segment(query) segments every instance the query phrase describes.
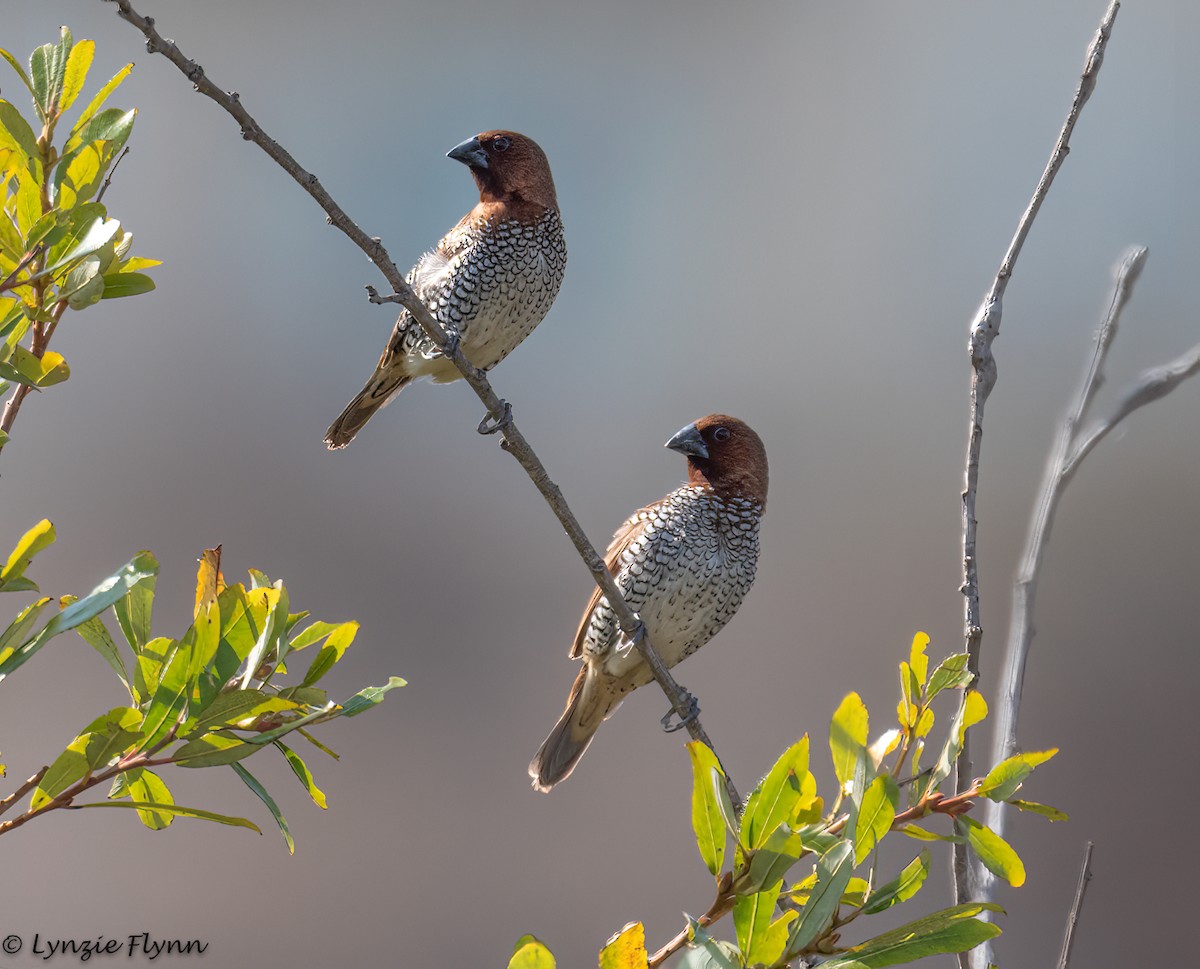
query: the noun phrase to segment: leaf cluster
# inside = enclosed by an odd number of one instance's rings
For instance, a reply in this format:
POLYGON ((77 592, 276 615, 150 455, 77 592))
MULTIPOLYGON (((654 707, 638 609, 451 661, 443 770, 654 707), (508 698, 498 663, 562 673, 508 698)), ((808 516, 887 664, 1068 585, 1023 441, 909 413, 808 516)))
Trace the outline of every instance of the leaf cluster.
POLYGON ((79 311, 103 299, 137 295, 154 289, 154 281, 142 271, 160 263, 132 255, 132 234, 109 216, 101 199, 106 181, 130 137, 137 112, 104 105, 133 68, 128 63, 101 88, 70 125, 60 145, 55 142, 65 115, 82 92, 96 50, 93 40, 74 41, 70 30, 63 26, 58 44, 46 44, 33 51, 26 70, 10 52, 0 49, 32 98, 36 122, 32 126, 11 102, 0 98, 0 186, 3 190, 3 212, 0 216, 0 392, 6 381, 41 389, 67 380, 70 370, 62 356, 44 346, 67 307, 79 311))
MULTIPOLYGON (((829 969, 879 969, 931 955, 963 952, 1000 933, 1000 928, 980 915, 1001 911, 996 905, 977 903, 946 908, 851 945, 842 942, 847 925, 862 917, 876 915, 912 899, 924 885, 933 862, 927 846, 897 873, 884 872, 878 846, 895 831, 922 842, 969 842, 987 868, 1017 887, 1025 881, 1024 864, 1009 844, 969 815, 977 796, 1007 802, 1056 820, 1066 817, 1061 811, 1015 797, 1029 774, 1056 750, 1017 755, 999 764, 961 793, 943 792, 962 750, 965 731, 986 717, 986 702, 971 686, 966 653, 951 655, 930 671, 927 635, 918 633, 901 668, 896 724, 871 742, 867 707, 855 692, 845 697, 830 720, 829 751, 838 788, 827 808, 810 767, 810 741, 807 735, 785 750, 751 793, 739 815, 728 797, 722 766, 713 751, 699 741, 688 744, 693 776, 691 818, 700 857, 716 881, 717 898, 704 917, 689 920, 679 945, 648 956, 641 923, 632 923, 611 939, 599 956, 601 968, 648 969, 686 943, 687 950, 679 965, 695 969, 740 969, 761 966, 777 969, 818 955, 829 969), (955 695, 960 699, 929 767, 921 767, 936 720, 934 700, 955 695), (713 937, 708 927, 731 912, 736 942, 713 937), (939 815, 950 819, 951 831, 939 834, 914 822, 939 815), (804 858, 812 860, 809 870, 793 874, 804 858)), ((513 954, 517 969, 543 965, 519 959, 536 940, 513 954)))
MULTIPOLYGON (((330 699, 319 682, 342 659, 357 634, 358 623, 308 621, 308 612, 291 612, 287 587, 252 569, 247 584, 226 585, 220 570, 220 548, 206 551, 200 558, 193 622, 178 639, 151 635, 158 564, 149 552, 141 552, 84 598, 61 597, 58 611, 38 627, 51 605, 50 597, 36 598, 0 635, 0 681, 16 670, 55 636, 73 629, 103 658, 128 694, 128 704, 111 709, 88 724, 38 778, 26 813, 0 825, 0 834, 54 808, 121 807, 135 809, 143 824, 158 831, 182 815, 259 829, 251 822, 177 804, 156 768, 171 765, 194 769, 229 765, 271 811, 291 851, 295 848, 285 819, 271 795, 241 762, 269 746, 279 751, 318 807, 327 804, 303 758, 283 741, 293 732, 327 754, 337 756, 308 732, 319 723, 368 711, 404 681, 394 676, 383 686, 364 689, 340 704, 330 699), (104 781, 112 782, 106 802, 76 803, 78 795, 104 781), (102 615, 110 610, 117 636, 102 615)), ((33 557, 56 539, 52 523, 43 520, 22 537, 0 574, 0 591, 37 591, 37 585, 24 574, 33 557)))

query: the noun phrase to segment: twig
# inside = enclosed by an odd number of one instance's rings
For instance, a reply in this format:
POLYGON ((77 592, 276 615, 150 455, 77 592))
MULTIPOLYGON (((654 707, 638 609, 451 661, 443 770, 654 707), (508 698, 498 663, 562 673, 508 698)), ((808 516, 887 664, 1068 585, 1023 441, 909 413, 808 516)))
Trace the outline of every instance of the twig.
POLYGON ((104 195, 111 183, 114 175, 119 165, 123 159, 130 151, 129 147, 125 147, 120 154, 110 169, 96 197, 95 202, 100 203, 104 195))
MULTIPOLYGON (((172 41, 164 39, 154 27, 154 20, 135 11, 128 0, 104 0, 116 4, 119 15, 145 35, 147 51, 162 54, 192 81, 197 91, 215 101, 240 124, 243 138, 257 144, 306 191, 328 215, 328 222, 344 233, 379 269, 396 296, 440 350, 450 360, 495 419, 505 418, 510 409, 495 393, 484 373, 471 365, 458 347, 450 346, 447 333, 412 290, 378 238, 371 238, 353 222, 323 187, 316 175, 304 170, 287 150, 280 146, 243 107, 237 92, 226 93, 209 80, 200 64, 186 57, 172 41)), ((517 460, 551 507, 612 608, 621 629, 634 644, 682 720, 691 712, 687 694, 670 674, 645 635, 639 635, 641 621, 624 600, 614 580, 548 472, 515 423, 510 419, 502 426, 502 447, 517 460)), ((686 724, 690 736, 715 749, 697 717, 686 724)), ((741 799, 726 772, 726 787, 736 808, 741 806, 741 799)))
MULTIPOLYGON (((49 341, 69 303, 64 300, 55 305, 48 326, 35 322, 31 352, 40 359, 47 349, 49 341)), ((23 402, 33 389, 29 384, 19 384, 6 402, 0 421, 0 430, 6 433, 10 431, 23 402)), ((0 442, 0 451, 4 445, 0 442)))
MULTIPOLYGON (((996 382, 997 372, 992 346, 1001 325, 1003 296, 1028 233, 1056 175, 1069 151, 1069 140, 1082 109, 1094 90, 1106 47, 1120 4, 1119 0, 1112 0, 1088 49, 1084 67, 1069 111, 1042 175, 1005 254, 999 269, 971 326, 969 344, 972 368, 968 442, 962 503, 963 557, 964 632, 969 670, 978 675, 982 635, 976 549, 977 522, 975 515, 980 460, 982 425, 986 401, 996 382)), ((956 843, 954 853, 954 876, 956 900, 961 903, 974 896, 967 846, 956 843)), ((956 789, 961 790, 973 773, 968 736, 956 765, 955 778, 956 789)), ((969 964, 965 953, 959 960, 963 969, 969 964)))
POLYGON ((0 282, 0 294, 26 284, 16 279, 22 271, 41 256, 44 249, 44 243, 39 243, 26 253, 6 278, 0 282))
POLYGON ((40 770, 24 782, 11 794, 0 800, 0 815, 6 812, 27 793, 39 784, 50 767, 44 765, 40 770))
POLYGON ((1092 877, 1090 866, 1095 843, 1088 841, 1074 899, 1068 918, 1060 957, 1056 969, 1067 969, 1074 941, 1074 934, 1081 910, 1088 885, 1092 877))

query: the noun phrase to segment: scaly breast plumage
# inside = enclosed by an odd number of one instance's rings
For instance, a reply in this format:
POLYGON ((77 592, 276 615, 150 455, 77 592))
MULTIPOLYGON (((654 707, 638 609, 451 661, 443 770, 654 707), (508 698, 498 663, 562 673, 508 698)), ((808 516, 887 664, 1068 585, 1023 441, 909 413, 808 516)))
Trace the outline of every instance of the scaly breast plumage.
MULTIPOLYGON (((474 365, 489 369, 506 356, 535 328, 552 305, 561 283, 567 253, 556 214, 535 227, 507 222, 483 231, 475 230, 476 239, 470 244, 456 243, 457 251, 448 262, 445 273, 429 280, 431 284, 420 294, 440 323, 462 336, 462 348, 474 365)), ((414 322, 406 332, 405 351, 429 358, 437 355, 437 349, 414 322)))
MULTIPOLYGON (((758 510, 747 502, 744 507, 733 507, 697 489, 683 488, 641 514, 647 525, 637 539, 621 554, 617 582, 632 609, 640 615, 665 663, 673 665, 709 641, 735 614, 754 580, 758 550, 758 510)), ((603 598, 592 616, 585 651, 602 662, 611 674, 622 675, 641 662, 638 656, 616 646, 623 638, 608 603, 603 598)))

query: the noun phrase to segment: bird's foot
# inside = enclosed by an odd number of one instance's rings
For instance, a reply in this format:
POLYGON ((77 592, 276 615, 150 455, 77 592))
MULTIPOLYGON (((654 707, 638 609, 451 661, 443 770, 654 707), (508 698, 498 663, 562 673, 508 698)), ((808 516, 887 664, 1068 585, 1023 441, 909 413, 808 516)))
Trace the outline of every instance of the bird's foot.
POLYGON ((457 331, 448 329, 445 343, 438 350, 447 358, 451 358, 459 351, 461 342, 461 336, 457 331))
POLYGON ((648 633, 644 624, 636 614, 637 624, 632 633, 628 635, 622 635, 615 649, 618 656, 623 658, 627 656, 638 646, 646 641, 648 633))
POLYGON ((695 696, 681 687, 683 690, 688 710, 687 715, 681 718, 677 724, 670 721, 677 714, 674 708, 670 709, 660 720, 664 731, 670 733, 684 728, 698 717, 700 712, 699 703, 695 696))
POLYGON ((500 399, 501 411, 500 415, 496 416, 489 412, 477 426, 477 433, 481 435, 492 435, 512 425, 513 421, 511 405, 507 401, 500 399))

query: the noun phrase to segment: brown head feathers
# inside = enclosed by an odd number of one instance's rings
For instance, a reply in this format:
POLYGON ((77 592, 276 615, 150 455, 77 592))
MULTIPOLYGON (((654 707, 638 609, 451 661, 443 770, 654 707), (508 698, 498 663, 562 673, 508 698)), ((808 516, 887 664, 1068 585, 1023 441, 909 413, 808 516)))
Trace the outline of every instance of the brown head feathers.
POLYGON ((765 506, 768 486, 768 464, 764 445, 758 435, 741 420, 724 414, 710 414, 685 427, 667 442, 667 446, 686 455, 688 459, 688 485, 707 488, 723 498, 744 497, 765 506))
POLYGON ((532 139, 515 132, 504 130, 492 130, 480 134, 452 151, 449 155, 467 164, 479 188, 481 206, 487 209, 504 208, 509 216, 525 221, 537 221, 549 209, 557 209, 556 193, 548 161, 544 152, 532 139))

